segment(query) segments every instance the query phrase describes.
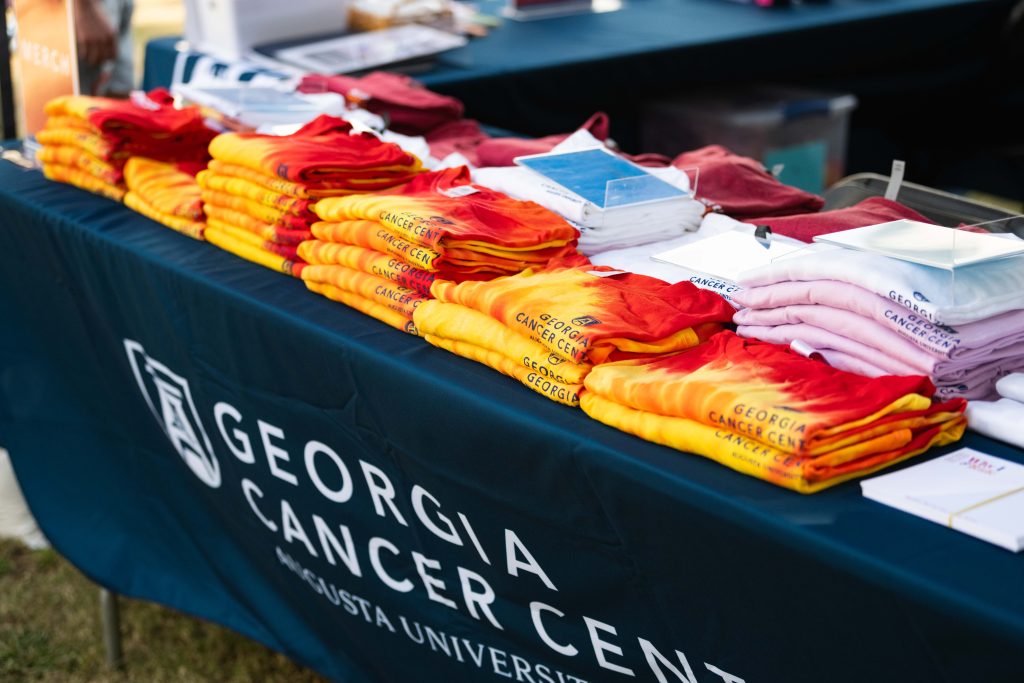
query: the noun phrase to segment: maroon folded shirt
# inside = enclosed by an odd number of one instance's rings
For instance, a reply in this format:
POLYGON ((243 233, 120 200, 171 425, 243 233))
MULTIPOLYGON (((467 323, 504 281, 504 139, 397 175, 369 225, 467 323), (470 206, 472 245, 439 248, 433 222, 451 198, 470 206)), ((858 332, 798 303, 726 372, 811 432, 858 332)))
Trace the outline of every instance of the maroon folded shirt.
POLYGON ((455 98, 432 92, 408 76, 383 72, 373 72, 363 77, 311 75, 304 77, 299 87, 299 92, 321 92, 325 90, 341 94, 350 102, 379 115, 387 117, 390 129, 403 134, 420 135, 450 121, 456 121, 462 117, 464 110, 462 102, 455 98))
POLYGON ((818 211, 824 204, 824 200, 818 196, 780 182, 766 170, 761 163, 751 158, 738 155, 721 146, 713 145, 683 153, 672 160, 672 165, 681 169, 698 169, 696 195, 712 208, 734 218, 746 221, 752 216, 779 216, 818 211))
POLYGON ((745 222, 760 225, 770 226, 773 233, 783 235, 806 242, 811 242, 815 236, 902 219, 907 219, 929 223, 934 223, 915 211, 897 202, 880 197, 871 197, 849 207, 830 211, 779 217, 744 218, 745 222))
POLYGON ((425 134, 425 138, 430 148, 431 156, 440 160, 455 152, 462 154, 472 165, 478 166, 477 148, 491 137, 481 129, 477 121, 470 119, 461 119, 442 124, 425 134))
MULTIPOLYGON (((476 147, 477 165, 481 167, 513 165, 515 157, 528 155, 547 153, 571 135, 567 133, 535 138, 519 138, 513 137, 491 138, 482 142, 476 147)), ((598 111, 576 130, 588 130, 597 140, 605 141, 609 138, 610 124, 607 114, 598 111)), ((660 154, 650 154, 630 155, 620 152, 616 152, 621 156, 640 165, 660 167, 668 166, 671 160, 660 154)))
MULTIPOLYGON (((547 136, 539 138, 519 138, 515 137, 491 138, 481 143, 477 148, 478 166, 482 167, 505 166, 513 166, 515 157, 548 152, 571 134, 567 133, 547 136)), ((593 115, 578 129, 586 130, 599 140, 606 140, 609 133, 609 120, 607 114, 598 112, 593 115)))

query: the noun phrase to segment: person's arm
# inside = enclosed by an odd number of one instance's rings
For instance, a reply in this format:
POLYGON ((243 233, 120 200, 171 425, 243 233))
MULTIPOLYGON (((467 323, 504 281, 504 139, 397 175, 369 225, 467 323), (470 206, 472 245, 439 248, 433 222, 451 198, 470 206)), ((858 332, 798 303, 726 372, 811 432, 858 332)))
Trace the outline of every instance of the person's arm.
POLYGON ((75 24, 78 59, 88 64, 95 66, 117 57, 117 35, 112 25, 104 13, 100 0, 74 0, 75 24))

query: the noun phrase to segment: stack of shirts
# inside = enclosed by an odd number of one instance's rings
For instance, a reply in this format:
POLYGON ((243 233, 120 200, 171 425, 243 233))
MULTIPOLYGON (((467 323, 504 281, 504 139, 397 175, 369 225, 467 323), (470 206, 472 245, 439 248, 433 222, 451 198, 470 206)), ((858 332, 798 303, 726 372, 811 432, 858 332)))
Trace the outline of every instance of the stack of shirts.
POLYGON ((67 183, 121 201, 126 191, 123 174, 124 166, 130 156, 136 155, 167 162, 203 162, 207 157, 207 146, 216 133, 206 127, 198 108, 175 109, 170 94, 163 90, 156 90, 147 95, 125 100, 83 96, 62 96, 50 101, 44 109, 48 117, 45 127, 36 136, 42 147, 37 156, 43 164, 44 175, 52 180, 67 183))
POLYGON ((340 196, 389 188, 415 177, 422 170, 419 159, 391 143, 385 143, 369 133, 353 133, 350 123, 334 117, 321 116, 290 136, 274 136, 251 133, 231 133, 218 136, 209 146, 213 161, 198 177, 207 220, 206 240, 243 258, 297 277, 305 265, 297 255, 297 245, 313 236, 310 227, 318 220, 311 207, 319 198, 340 196))
POLYGON ((130 157, 124 168, 124 178, 127 190, 123 201, 128 207, 164 225, 195 239, 204 240, 205 218, 202 204, 200 187, 195 177, 196 167, 190 168, 184 164, 172 164, 141 157, 130 157))
POLYGON ((329 198, 318 201, 314 209, 323 221, 312 226, 313 239, 299 246, 299 256, 309 264, 301 274, 310 289, 362 311, 397 328, 416 334, 412 321, 413 311, 430 296, 432 282, 441 279, 457 281, 489 279, 555 263, 574 265, 588 262, 575 249, 578 232, 555 214, 535 204, 516 200, 491 190, 470 184, 468 168, 462 167, 421 175, 395 190, 355 196, 329 198))
POLYGON ((487 282, 436 282, 430 292, 437 300, 424 302, 415 312, 414 321, 427 342, 486 365, 513 378, 550 399, 574 407, 579 405, 581 384, 596 365, 623 358, 670 353, 694 346, 722 330, 731 318, 733 308, 719 296, 684 282, 674 285, 641 275, 576 268, 524 273, 487 282))
POLYGON ((996 392, 1000 398, 994 402, 982 401, 970 401, 967 410, 967 419, 971 429, 990 437, 1024 448, 1024 373, 1014 373, 1001 378, 995 385, 996 392))
POLYGON ((875 471, 936 446, 959 440, 965 426, 963 399, 932 403, 933 384, 923 377, 882 377, 871 379, 838 370, 779 346, 741 338, 726 330, 698 347, 674 355, 624 361, 596 367, 587 377, 580 407, 595 419, 648 440, 705 456, 739 471, 805 494, 875 471))
POLYGON ((735 316, 739 334, 781 344, 803 343, 815 349, 837 368, 869 376, 923 374, 934 380, 940 397, 988 398, 993 395, 995 382, 1008 373, 1024 370, 1024 263, 1018 257, 957 268, 956 273, 873 254, 816 244, 795 255, 743 274, 740 284, 746 289, 732 293, 733 301, 746 308, 735 316))

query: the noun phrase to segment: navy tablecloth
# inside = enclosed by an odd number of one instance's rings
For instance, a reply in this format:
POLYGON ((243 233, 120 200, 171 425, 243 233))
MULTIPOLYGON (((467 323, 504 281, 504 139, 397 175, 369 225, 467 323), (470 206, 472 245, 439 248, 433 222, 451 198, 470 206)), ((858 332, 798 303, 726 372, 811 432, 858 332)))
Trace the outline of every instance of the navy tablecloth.
MULTIPOLYGON (((853 482, 807 498, 744 476, 709 461, 641 441, 538 396, 515 382, 306 291, 302 284, 160 227, 116 204, 6 164, 0 166, 0 432, 33 512, 56 548, 94 580, 121 593, 161 602, 236 629, 340 681, 657 681, 783 683, 1020 681, 1024 626, 1024 557, 864 499, 853 482)), ((1024 453, 973 434, 962 443, 1024 463, 1024 453)))

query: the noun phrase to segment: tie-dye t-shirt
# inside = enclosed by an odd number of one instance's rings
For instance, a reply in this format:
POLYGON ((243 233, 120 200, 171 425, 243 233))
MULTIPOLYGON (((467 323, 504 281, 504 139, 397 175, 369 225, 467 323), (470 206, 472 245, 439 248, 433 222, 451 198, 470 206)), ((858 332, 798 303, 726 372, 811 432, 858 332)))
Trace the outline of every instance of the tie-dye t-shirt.
POLYGON ((322 182, 340 182, 348 180, 357 186, 362 179, 365 190, 391 186, 408 180, 421 171, 420 159, 393 143, 384 142, 369 133, 353 133, 351 125, 343 119, 322 115, 292 135, 276 136, 253 133, 226 133, 215 138, 208 148, 215 159, 294 182, 315 185, 322 182))
POLYGON ((101 195, 119 202, 123 200, 126 190, 123 184, 111 184, 91 174, 76 167, 53 163, 43 163, 43 173, 46 178, 53 181, 69 184, 90 192, 101 195))
POLYGON ((825 363, 799 355, 787 347, 741 338, 726 330, 698 347, 675 354, 651 359, 634 359, 598 366, 587 376, 581 406, 596 419, 656 442, 703 454, 747 473, 805 492, 879 468, 933 446, 959 439, 964 427, 962 399, 933 404, 934 385, 924 376, 868 378, 832 368, 825 363))
POLYGON ((731 321, 734 309, 719 295, 685 282, 670 285, 654 278, 628 273, 604 272, 579 268, 531 271, 487 282, 436 282, 430 291, 436 299, 473 308, 488 315, 514 330, 545 345, 551 351, 572 362, 603 363, 614 357, 672 352, 691 347, 719 331, 731 321))
POLYGON ((40 162, 72 167, 76 168, 112 185, 121 184, 124 179, 123 172, 123 163, 111 163, 86 151, 82 148, 68 145, 54 145, 41 147, 36 153, 36 159, 40 162))
POLYGON ((140 157, 132 157, 125 166, 124 173, 125 183, 129 190, 140 196, 149 205, 161 213, 201 222, 204 217, 201 198, 201 189, 194 175, 183 171, 173 164, 140 157))
POLYGON ((481 245, 511 249, 529 250, 574 245, 580 233, 560 216, 534 203, 517 200, 495 191, 470 184, 468 168, 460 167, 421 175, 405 184, 387 192, 322 199, 313 208, 324 221, 334 222, 360 220, 375 221, 405 240, 425 247, 470 248, 481 245))

